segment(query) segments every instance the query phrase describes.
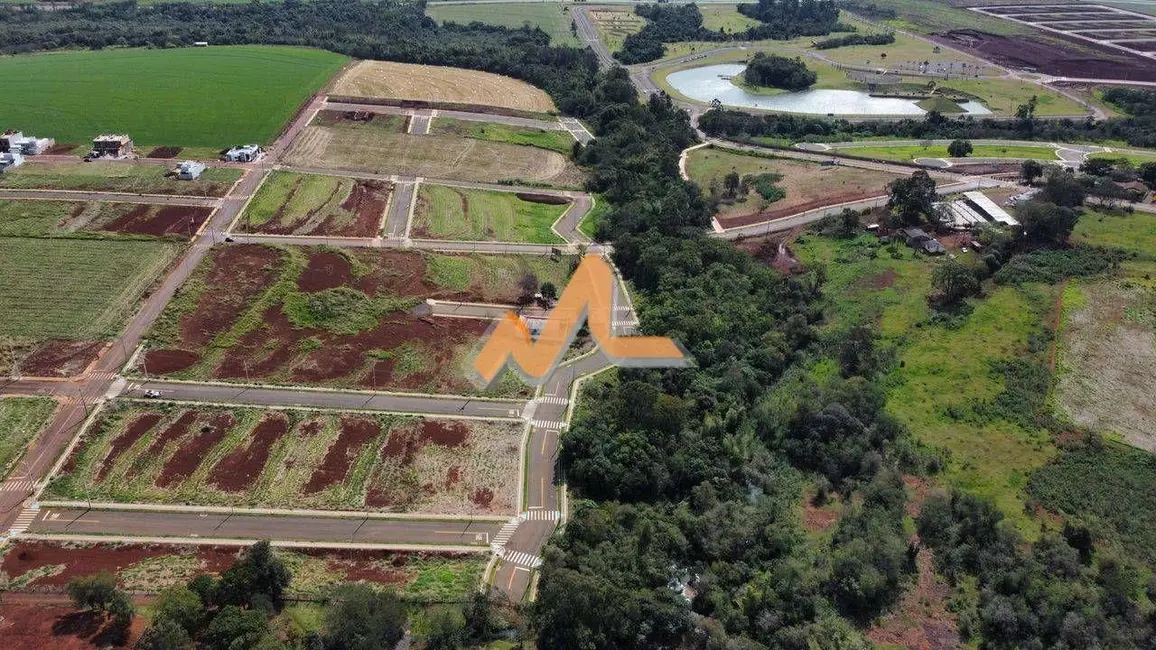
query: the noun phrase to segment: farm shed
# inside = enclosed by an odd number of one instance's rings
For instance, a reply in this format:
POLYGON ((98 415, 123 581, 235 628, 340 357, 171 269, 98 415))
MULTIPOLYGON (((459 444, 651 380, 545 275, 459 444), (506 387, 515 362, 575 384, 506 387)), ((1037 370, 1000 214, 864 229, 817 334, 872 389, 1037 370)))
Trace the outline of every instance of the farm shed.
POLYGON ((93 153, 94 157, 101 157, 122 158, 127 156, 133 152, 133 141, 127 134, 103 134, 93 139, 93 153))
POLYGON ((179 164, 177 175, 180 180, 195 180, 200 177, 203 172, 206 168, 206 164, 196 161, 185 161, 179 164))
POLYGON ((261 153, 261 149, 259 145, 253 144, 236 146, 229 149, 224 155, 225 160, 231 162, 252 162, 256 160, 261 153))
POLYGON ((936 240, 920 228, 914 227, 903 229, 901 232, 904 237, 907 244, 917 250, 930 254, 944 254, 946 250, 941 243, 936 240))

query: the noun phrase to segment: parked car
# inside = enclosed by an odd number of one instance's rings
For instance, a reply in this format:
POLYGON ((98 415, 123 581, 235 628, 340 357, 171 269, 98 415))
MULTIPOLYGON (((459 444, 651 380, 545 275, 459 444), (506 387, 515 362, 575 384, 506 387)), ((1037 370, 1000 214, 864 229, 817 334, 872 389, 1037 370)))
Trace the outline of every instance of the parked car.
POLYGON ((161 394, 159 391, 150 389, 151 390, 146 390, 143 394, 145 398, 159 398, 161 394))

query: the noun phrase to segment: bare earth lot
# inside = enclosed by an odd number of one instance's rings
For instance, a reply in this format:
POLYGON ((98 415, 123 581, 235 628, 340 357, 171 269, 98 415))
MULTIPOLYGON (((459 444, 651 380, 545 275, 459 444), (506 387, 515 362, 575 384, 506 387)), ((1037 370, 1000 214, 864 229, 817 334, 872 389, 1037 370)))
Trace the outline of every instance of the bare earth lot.
POLYGON ((440 255, 372 249, 329 249, 321 247, 270 247, 255 245, 215 247, 165 311, 149 336, 151 347, 137 370, 187 379, 217 379, 445 392, 473 391, 468 379, 470 352, 488 328, 489 321, 423 316, 420 311, 426 298, 510 304, 524 298, 523 280, 528 276, 562 285, 570 269, 570 260, 511 256, 440 255))
POLYGON ((533 112, 549 112, 555 110, 553 103, 544 91, 522 81, 490 73, 457 68, 376 61, 361 61, 335 82, 332 94, 342 96, 483 105, 533 112))
POLYGON ((749 174, 776 173, 784 177, 774 184, 786 191, 786 197, 768 204, 752 189, 742 201, 720 206, 718 221, 725 228, 772 220, 818 207, 886 194, 885 185, 899 176, 890 173, 840 166, 823 167, 819 164, 787 159, 773 159, 746 155, 708 147, 693 151, 688 155, 687 168, 692 180, 709 193, 712 183, 721 185, 725 176, 733 170, 742 176, 749 174))
POLYGON ((447 135, 412 135, 376 126, 372 123, 318 123, 305 128, 287 151, 286 163, 301 167, 365 171, 382 174, 395 174, 464 181, 542 183, 565 187, 581 185, 585 175, 565 155, 533 147, 447 135))
POLYGON ((95 233, 114 235, 169 236, 177 238, 187 238, 197 231, 213 211, 209 207, 174 206, 97 202, 78 202, 31 200, 0 200, 0 236, 27 237, 90 236, 95 233))
POLYGON ((395 416, 244 409, 123 406, 112 409, 89 431, 49 490, 50 497, 77 500, 362 510, 366 509, 433 514, 512 513, 516 508, 520 423, 432 420, 395 416))
MULTIPOLYGON (((155 593, 203 574, 217 575, 238 559, 242 547, 209 545, 79 544, 23 540, 5 547, 0 563, 0 586, 19 591, 60 593, 70 579, 103 571, 112 573, 124 589, 139 593, 155 593)), ((323 595, 337 583, 366 582, 393 587, 407 597, 422 600, 462 598, 475 587, 485 561, 483 556, 451 553, 407 553, 353 550, 276 550, 293 574, 289 595, 314 598, 323 595)), ((52 611, 36 616, 13 615, 22 606, 0 605, 0 631, 6 647, 93 648, 87 643, 72 644, 73 631, 54 624, 52 611), (52 646, 36 645, 33 641, 52 638, 52 646), (7 644, 16 639, 16 646, 7 644)))
POLYGON ((273 173, 263 184, 246 209, 238 225, 239 231, 283 235, 319 235, 357 237, 374 237, 379 232, 392 189, 391 184, 381 181, 277 171, 273 173))

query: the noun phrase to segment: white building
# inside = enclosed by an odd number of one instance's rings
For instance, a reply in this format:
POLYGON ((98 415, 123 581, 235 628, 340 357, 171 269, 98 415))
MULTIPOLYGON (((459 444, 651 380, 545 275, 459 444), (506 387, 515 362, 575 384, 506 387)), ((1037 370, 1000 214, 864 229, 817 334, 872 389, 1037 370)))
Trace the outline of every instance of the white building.
POLYGON ((0 153, 0 172, 6 171, 7 169, 21 165, 24 161, 24 157, 21 153, 7 152, 5 153, 0 153))
POLYGON ((225 160, 231 162, 253 162, 261 155, 262 151, 259 145, 255 144, 248 144, 250 145, 236 146, 229 149, 224 156, 225 160))
POLYGON ((177 177, 181 180, 194 180, 200 177, 203 172, 206 168, 206 164, 196 161, 185 161, 179 164, 177 177))
POLYGON ((51 138, 39 138, 32 136, 26 136, 16 131, 8 131, 0 136, 0 153, 16 153, 26 155, 38 155, 45 152, 55 144, 55 140, 51 138))
POLYGON ((968 230, 982 225, 993 224, 1012 226, 1020 225, 1018 221, 981 192, 977 191, 970 191, 963 194, 964 198, 936 204, 945 224, 957 230, 968 230))

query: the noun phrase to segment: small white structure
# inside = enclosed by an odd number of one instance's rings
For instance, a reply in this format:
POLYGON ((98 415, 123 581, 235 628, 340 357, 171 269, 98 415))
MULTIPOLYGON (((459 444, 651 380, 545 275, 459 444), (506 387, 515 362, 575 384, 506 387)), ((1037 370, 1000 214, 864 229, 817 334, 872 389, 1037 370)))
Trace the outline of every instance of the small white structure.
POLYGON ((208 47, 209 43, 206 41, 198 41, 193 43, 194 47, 208 47))
POLYGON ((10 168, 20 166, 24 161, 24 157, 21 153, 8 152, 0 153, 0 173, 10 168))
POLYGON ((254 162, 261 155, 262 151, 260 146, 256 144, 247 144, 249 145, 236 146, 229 149, 224 155, 225 160, 231 162, 254 162))
POLYGON ((8 131, 0 136, 0 153, 16 153, 26 155, 39 155, 55 145, 55 140, 51 138, 37 138, 33 136, 24 136, 20 131, 8 131))
POLYGON ((195 180, 201 176, 206 167, 204 163, 196 161, 185 161, 179 164, 177 176, 181 180, 195 180))

